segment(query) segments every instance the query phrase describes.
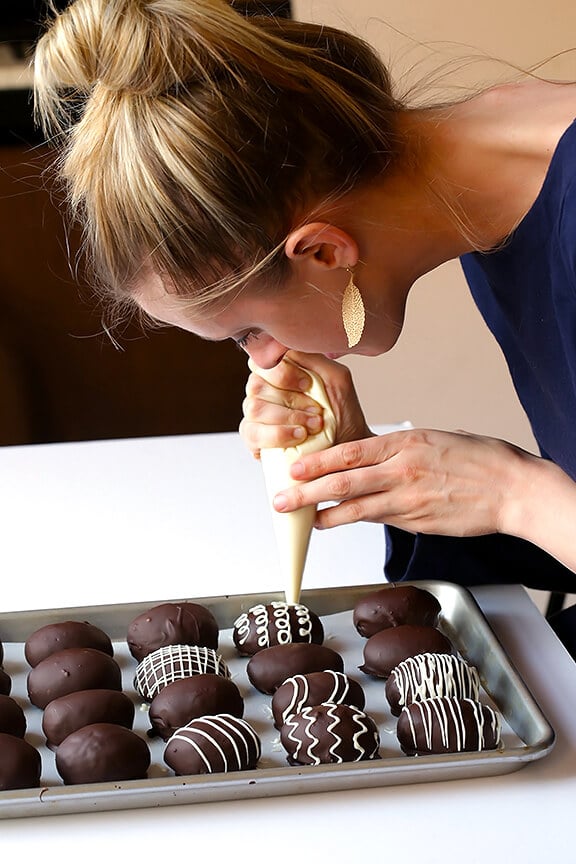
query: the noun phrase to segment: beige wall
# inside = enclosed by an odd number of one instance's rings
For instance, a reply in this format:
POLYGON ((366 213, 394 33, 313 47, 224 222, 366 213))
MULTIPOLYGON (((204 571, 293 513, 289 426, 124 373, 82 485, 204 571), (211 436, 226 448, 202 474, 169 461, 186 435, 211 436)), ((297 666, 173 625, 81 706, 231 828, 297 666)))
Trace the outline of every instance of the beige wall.
MULTIPOLYGON (((461 429, 503 437, 531 450, 535 446, 531 431, 510 382, 507 367, 498 348, 472 303, 458 262, 450 262, 418 281, 411 294, 403 337, 391 352, 377 359, 349 358, 369 421, 373 424, 409 420, 415 424, 448 429, 461 429)), ((346 28, 372 42, 405 86, 446 62, 454 61, 454 71, 442 81, 442 92, 457 96, 461 84, 488 83, 510 77, 511 68, 481 60, 462 66, 458 57, 494 57, 523 69, 576 45, 576 3, 570 0, 484 0, 483 4, 452 0, 386 0, 293 0, 294 16, 346 28)), ((558 79, 576 79, 576 52, 550 61, 543 70, 547 77, 558 79)))

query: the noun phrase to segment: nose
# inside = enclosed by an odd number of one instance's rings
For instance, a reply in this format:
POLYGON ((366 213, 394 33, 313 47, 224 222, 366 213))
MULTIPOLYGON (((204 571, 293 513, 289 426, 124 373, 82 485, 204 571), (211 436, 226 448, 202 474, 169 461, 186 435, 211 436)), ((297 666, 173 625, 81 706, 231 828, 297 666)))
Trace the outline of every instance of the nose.
POLYGON ((249 345, 246 350, 248 354, 260 369, 270 369, 279 364, 289 349, 271 337, 265 334, 259 334, 258 339, 254 340, 253 344, 249 345))

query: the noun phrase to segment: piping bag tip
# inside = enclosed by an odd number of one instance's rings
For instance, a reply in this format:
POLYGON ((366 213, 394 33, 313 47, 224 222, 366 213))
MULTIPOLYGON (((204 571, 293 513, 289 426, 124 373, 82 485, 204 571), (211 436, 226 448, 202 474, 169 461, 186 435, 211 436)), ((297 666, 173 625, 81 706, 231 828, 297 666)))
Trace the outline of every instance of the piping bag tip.
MULTIPOLYGON (((324 415, 323 429, 315 435, 311 435, 300 444, 287 448, 266 448, 261 450, 261 461, 272 517, 273 527, 278 551, 286 601, 290 606, 299 603, 303 577, 311 535, 316 515, 316 505, 309 505, 291 513, 278 513, 271 504, 276 492, 300 484, 290 477, 290 467, 300 456, 326 449, 334 443, 336 428, 336 419, 321 379, 316 373, 285 358, 284 362, 289 362, 306 372, 312 380, 312 384, 307 392, 323 409, 324 415)), ((259 369, 250 359, 249 364, 250 369, 265 378, 265 371, 259 369)))

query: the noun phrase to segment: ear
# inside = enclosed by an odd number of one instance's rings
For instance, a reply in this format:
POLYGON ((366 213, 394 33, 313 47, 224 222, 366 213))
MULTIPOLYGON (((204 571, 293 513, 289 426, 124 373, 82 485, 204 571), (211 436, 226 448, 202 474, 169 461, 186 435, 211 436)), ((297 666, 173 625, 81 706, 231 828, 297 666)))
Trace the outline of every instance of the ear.
POLYGON ((285 243, 285 253, 288 258, 295 261, 301 261, 308 258, 308 262, 320 266, 324 269, 352 268, 358 263, 359 251, 356 241, 346 232, 339 228, 328 223, 315 222, 306 224, 291 232, 285 243))

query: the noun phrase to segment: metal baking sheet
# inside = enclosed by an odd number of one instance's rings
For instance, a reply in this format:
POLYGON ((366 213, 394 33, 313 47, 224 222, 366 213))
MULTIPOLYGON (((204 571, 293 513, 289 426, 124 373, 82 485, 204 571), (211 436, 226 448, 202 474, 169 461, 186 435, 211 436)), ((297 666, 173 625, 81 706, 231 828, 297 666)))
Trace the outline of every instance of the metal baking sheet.
POLYGON ((152 807, 330 791, 478 777, 512 772, 548 754, 554 745, 554 732, 516 670, 511 664, 471 594, 464 588, 444 582, 417 582, 436 596, 442 608, 440 627, 449 637, 461 655, 478 668, 483 686, 482 698, 498 710, 504 723, 501 750, 436 756, 407 757, 401 752, 395 736, 395 723, 384 696, 384 682, 370 678, 358 670, 365 641, 352 626, 352 610, 358 598, 379 588, 383 584, 303 591, 301 601, 323 618, 326 644, 343 655, 346 672, 361 683, 366 694, 366 709, 379 726, 381 737, 380 760, 321 766, 289 767, 271 718, 270 698, 256 692, 245 675, 247 659, 238 657, 232 642, 231 628, 238 615, 256 604, 285 599, 277 593, 198 598, 161 599, 133 604, 69 608, 0 614, 0 636, 5 648, 4 668, 12 676, 12 696, 24 707, 28 724, 26 739, 40 749, 43 765, 41 788, 0 792, 0 818, 7 818, 152 807), (257 770, 198 776, 174 776, 161 759, 165 745, 159 738, 149 739, 147 710, 133 689, 132 680, 137 663, 130 655, 125 641, 128 624, 140 613, 162 602, 190 600, 210 607, 221 628, 219 652, 223 655, 245 699, 245 717, 261 736, 263 753, 257 770), (25 686, 29 667, 24 658, 24 641, 33 631, 46 624, 67 620, 86 620, 106 631, 114 643, 115 657, 122 669, 124 689, 136 702, 135 730, 149 741, 152 761, 147 780, 64 786, 55 770, 54 755, 46 746, 41 727, 42 712, 30 704, 25 686))

